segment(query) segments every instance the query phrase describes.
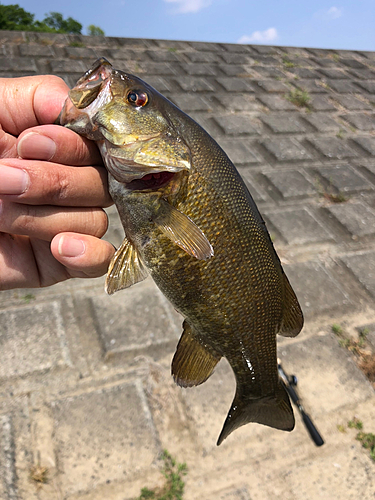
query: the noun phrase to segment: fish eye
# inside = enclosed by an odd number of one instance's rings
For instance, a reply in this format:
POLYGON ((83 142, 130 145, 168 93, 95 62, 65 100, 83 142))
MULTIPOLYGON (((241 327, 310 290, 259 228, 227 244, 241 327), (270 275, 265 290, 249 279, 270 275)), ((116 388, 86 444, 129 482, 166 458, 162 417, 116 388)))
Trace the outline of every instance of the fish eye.
POLYGON ((136 107, 142 107, 146 105, 148 101, 148 95, 144 92, 140 92, 132 90, 127 94, 127 101, 131 104, 136 107))

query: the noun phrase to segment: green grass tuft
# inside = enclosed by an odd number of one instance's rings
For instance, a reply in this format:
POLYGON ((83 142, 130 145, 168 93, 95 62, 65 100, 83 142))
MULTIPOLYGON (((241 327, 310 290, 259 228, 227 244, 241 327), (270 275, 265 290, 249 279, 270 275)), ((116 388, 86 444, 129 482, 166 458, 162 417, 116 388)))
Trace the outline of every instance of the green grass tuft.
POLYGON ((140 497, 136 500, 145 500, 149 499, 160 500, 182 500, 184 491, 185 484, 182 478, 187 474, 187 467, 185 463, 177 463, 167 450, 164 450, 161 457, 164 463, 162 472, 165 478, 165 483, 163 487, 151 490, 147 488, 142 488, 140 497))

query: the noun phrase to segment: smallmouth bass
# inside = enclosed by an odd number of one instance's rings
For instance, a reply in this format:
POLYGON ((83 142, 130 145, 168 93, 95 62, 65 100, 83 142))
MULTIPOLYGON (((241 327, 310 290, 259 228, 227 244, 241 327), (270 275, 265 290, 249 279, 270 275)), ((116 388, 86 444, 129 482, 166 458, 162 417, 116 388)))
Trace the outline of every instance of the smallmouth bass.
POLYGON ((125 230, 125 239, 111 261, 106 278, 106 291, 111 294, 143 280, 150 274, 159 288, 184 318, 183 329, 172 363, 172 374, 177 384, 183 387, 197 386, 207 380, 222 356, 228 360, 235 374, 237 386, 235 396, 218 440, 218 445, 235 429, 250 422, 255 422, 290 432, 294 427, 294 417, 288 396, 278 376, 276 349, 276 334, 293 337, 299 333, 303 325, 303 316, 297 299, 282 268, 262 218, 253 200, 236 169, 220 146, 194 121, 141 79, 113 68, 109 62, 101 57, 70 92, 60 116, 60 123, 97 143, 108 171, 110 193, 115 203, 125 230))

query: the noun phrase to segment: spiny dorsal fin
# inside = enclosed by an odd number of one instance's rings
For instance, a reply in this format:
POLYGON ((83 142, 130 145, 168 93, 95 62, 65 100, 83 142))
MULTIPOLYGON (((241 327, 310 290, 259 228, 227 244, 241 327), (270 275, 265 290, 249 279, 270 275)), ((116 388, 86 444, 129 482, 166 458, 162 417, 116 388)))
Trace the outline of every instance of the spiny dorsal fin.
POLYGON ((147 269, 143 263, 141 258, 135 246, 125 237, 121 245, 114 255, 109 265, 105 285, 105 291, 110 295, 118 291, 129 287, 138 282, 142 281, 147 277, 148 273, 147 269))
POLYGON ((214 255, 213 249, 209 241, 197 225, 187 216, 175 208, 164 200, 161 200, 162 203, 160 211, 154 221, 162 233, 170 239, 177 245, 190 255, 200 260, 206 260, 214 255))
POLYGON ((201 343, 192 332, 192 327, 184 320, 183 326, 184 330, 178 344, 177 349, 172 362, 172 374, 175 381, 179 386, 186 387, 192 387, 200 384, 207 380, 212 373, 216 365, 221 358, 219 354, 215 353, 213 349, 209 348, 201 343))
POLYGON ((282 322, 279 334, 286 337, 294 337, 298 335, 302 328, 304 320, 302 311, 299 304, 298 300, 290 284, 288 279, 285 274, 283 274, 284 280, 284 308, 282 322))

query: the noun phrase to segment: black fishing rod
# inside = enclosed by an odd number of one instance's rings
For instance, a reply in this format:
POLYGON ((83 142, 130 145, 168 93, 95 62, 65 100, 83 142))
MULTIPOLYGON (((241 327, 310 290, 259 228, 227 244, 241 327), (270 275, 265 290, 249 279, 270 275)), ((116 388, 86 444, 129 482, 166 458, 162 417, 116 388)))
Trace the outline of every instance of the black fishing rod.
POLYGON ((282 367, 280 360, 278 358, 278 371, 281 379, 289 395, 293 402, 297 407, 302 417, 304 423, 312 439, 317 446, 321 446, 324 444, 324 440, 316 428, 312 421, 310 417, 305 411, 300 400, 295 388, 297 384, 297 378, 295 375, 289 376, 287 375, 282 367))

